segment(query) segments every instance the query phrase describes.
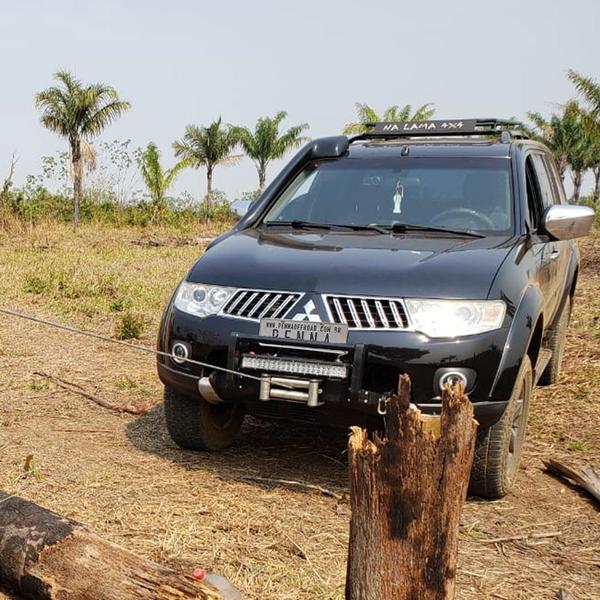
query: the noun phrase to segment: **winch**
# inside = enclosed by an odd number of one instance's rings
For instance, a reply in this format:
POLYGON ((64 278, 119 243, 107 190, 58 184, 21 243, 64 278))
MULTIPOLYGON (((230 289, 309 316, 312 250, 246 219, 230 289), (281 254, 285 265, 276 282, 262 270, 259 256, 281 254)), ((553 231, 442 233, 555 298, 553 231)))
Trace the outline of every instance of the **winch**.
POLYGON ((263 374, 260 381, 259 401, 266 401, 277 399, 300 402, 306 402, 307 406, 312 407, 317 407, 324 403, 319 402, 320 386, 320 380, 316 379, 308 379, 310 380, 288 378, 263 374))

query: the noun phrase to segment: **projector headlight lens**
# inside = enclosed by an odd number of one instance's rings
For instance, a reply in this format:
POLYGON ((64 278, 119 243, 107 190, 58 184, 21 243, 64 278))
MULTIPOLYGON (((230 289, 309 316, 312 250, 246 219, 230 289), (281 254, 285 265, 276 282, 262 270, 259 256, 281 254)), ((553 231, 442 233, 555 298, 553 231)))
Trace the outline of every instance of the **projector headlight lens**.
POLYGON ((482 333, 501 328, 506 312, 506 305, 502 300, 482 301, 406 299, 405 304, 414 329, 432 338, 458 337, 482 333))
POLYGON ((233 288, 201 284, 184 281, 180 285, 177 291, 174 303, 175 307, 187 313, 202 317, 218 313, 233 295, 237 289, 233 288))

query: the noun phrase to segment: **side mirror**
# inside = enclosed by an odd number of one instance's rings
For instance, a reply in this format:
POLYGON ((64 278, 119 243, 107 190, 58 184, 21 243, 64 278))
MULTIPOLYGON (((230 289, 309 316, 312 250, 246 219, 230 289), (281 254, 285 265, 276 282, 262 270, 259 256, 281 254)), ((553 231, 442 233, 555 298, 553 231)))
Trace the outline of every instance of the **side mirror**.
POLYGON ((567 240, 585 236, 589 234, 595 218, 595 213, 593 209, 589 207, 577 205, 553 205, 546 210, 543 219, 543 227, 547 233, 557 240, 567 240))

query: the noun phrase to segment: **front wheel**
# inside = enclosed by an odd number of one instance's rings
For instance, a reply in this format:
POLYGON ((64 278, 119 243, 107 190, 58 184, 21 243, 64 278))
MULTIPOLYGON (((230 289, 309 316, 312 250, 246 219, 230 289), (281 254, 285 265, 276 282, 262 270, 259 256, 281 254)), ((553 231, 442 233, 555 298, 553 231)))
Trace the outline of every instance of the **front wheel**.
POLYGON ((169 387, 165 386, 164 393, 164 406, 167 429, 172 439, 181 447, 192 450, 217 451, 224 449, 231 445, 240 431, 244 417, 244 412, 241 405, 228 403, 218 404, 210 404, 200 396, 192 397, 180 393, 169 387))
POLYGON ((521 457, 526 428, 530 400, 533 388, 533 373, 529 357, 525 356, 516 379, 513 392, 501 419, 491 427, 479 428, 477 435, 475 453, 469 488, 469 492, 473 495, 493 499, 501 498, 507 494, 515 479, 521 457))

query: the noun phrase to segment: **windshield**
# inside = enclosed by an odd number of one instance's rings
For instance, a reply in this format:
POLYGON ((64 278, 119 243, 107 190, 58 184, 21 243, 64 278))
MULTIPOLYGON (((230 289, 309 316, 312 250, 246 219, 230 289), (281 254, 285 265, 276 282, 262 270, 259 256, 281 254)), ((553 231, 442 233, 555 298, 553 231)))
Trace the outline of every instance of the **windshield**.
POLYGON ((509 160, 499 158, 446 158, 442 159, 398 157, 370 159, 360 158, 347 158, 310 164, 292 180, 265 216, 263 223, 268 224, 297 222, 346 226, 370 226, 390 227, 401 224, 483 232, 509 232, 512 227, 512 211, 509 160))

